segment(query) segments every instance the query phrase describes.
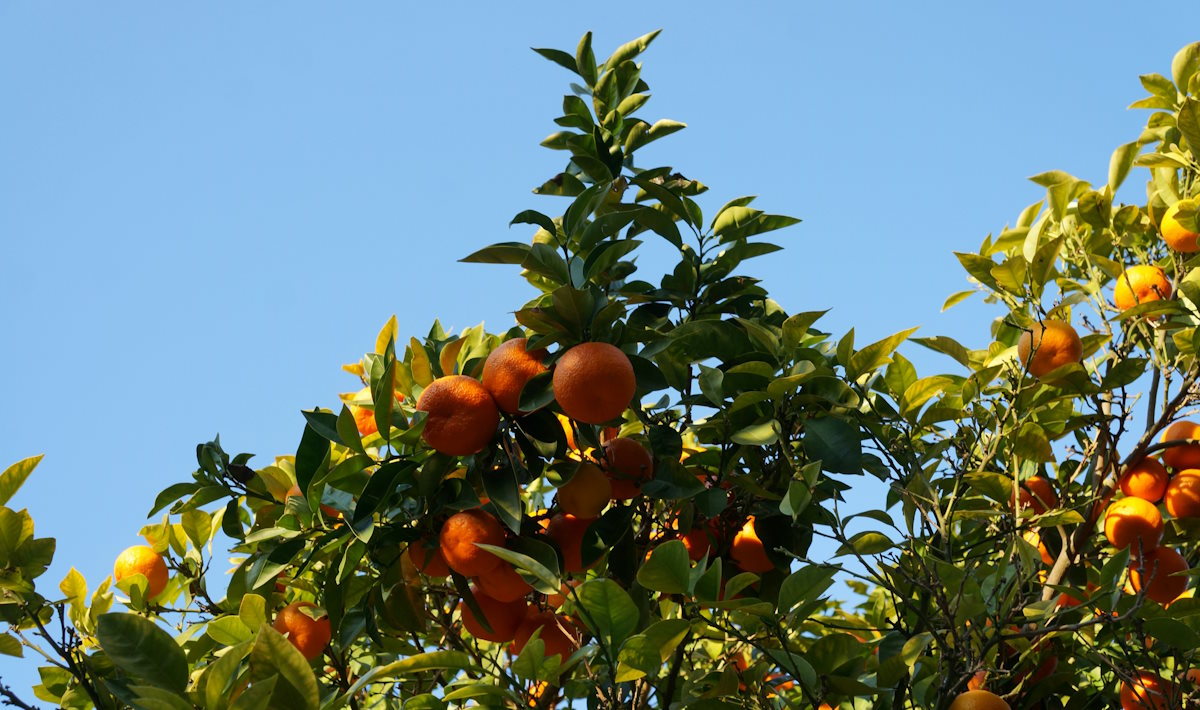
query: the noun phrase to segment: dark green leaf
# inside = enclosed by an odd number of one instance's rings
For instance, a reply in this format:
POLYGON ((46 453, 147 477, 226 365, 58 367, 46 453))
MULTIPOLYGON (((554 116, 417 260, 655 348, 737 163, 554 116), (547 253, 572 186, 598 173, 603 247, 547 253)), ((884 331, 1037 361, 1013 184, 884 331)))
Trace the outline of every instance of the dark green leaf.
POLYGON ((860 434, 856 426, 835 417, 824 417, 810 420, 805 425, 804 448, 810 459, 823 461, 823 470, 835 473, 844 473, 857 474, 862 472, 862 450, 860 434))
POLYGON ((170 635, 149 620, 135 614, 119 613, 101 614, 97 621, 96 634, 98 643, 114 664, 130 675, 144 680, 158 687, 181 693, 187 687, 188 673, 188 663, 184 652, 170 635))
POLYGON ((690 592, 690 566, 687 550, 683 542, 678 540, 672 540, 654 547, 648 560, 637 570, 637 582, 649 590, 672 594, 684 594, 690 592))
POLYGON ((5 505, 12 498, 36 467, 43 457, 43 454, 23 459, 9 466, 0 476, 0 505, 5 505))

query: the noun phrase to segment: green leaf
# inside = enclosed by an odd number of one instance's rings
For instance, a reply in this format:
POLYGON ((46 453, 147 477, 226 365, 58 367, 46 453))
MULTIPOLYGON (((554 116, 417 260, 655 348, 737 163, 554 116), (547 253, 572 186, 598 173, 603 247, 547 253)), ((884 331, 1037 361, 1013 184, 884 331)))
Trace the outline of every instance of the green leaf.
POLYGON ((810 460, 822 460, 822 469, 834 473, 862 474, 862 451, 861 438, 857 427, 841 419, 829 416, 808 420, 805 425, 803 445, 810 460))
POLYGON ((344 703, 372 683, 386 683, 405 676, 439 670, 476 670, 468 654, 458 651, 434 651, 435 652, 422 653, 382 666, 376 666, 359 678, 339 699, 344 703))
POLYGON ((677 646, 682 642, 690 628, 689 621, 681 619, 667 619, 653 624, 640 634, 630 637, 622 646, 618 658, 617 682, 625 682, 653 673, 673 655, 677 646))
POLYGON ((1194 42, 1183 47, 1174 57, 1172 63, 1172 75, 1176 87, 1183 91, 1187 90, 1191 77, 1200 70, 1200 42, 1194 42))
POLYGON ((648 560, 638 569, 636 577, 638 583, 647 589, 670 594, 687 594, 690 590, 690 565, 686 547, 682 541, 672 540, 654 547, 648 560))
POLYGON ((210 621, 206 626, 206 634, 216 642, 228 646, 234 646, 249 641, 253 636, 253 629, 248 627, 236 616, 222 616, 210 621))
POLYGON ((283 710, 315 710, 319 705, 319 688, 311 666, 297 648, 284 636, 269 625, 264 624, 259 628, 257 637, 249 654, 250 675, 252 683, 274 676, 278 677, 268 707, 283 710))
POLYGON ((1123 183, 1129 172, 1140 149, 1138 142, 1131 142, 1118 147, 1111 155, 1108 176, 1108 186, 1114 194, 1119 186, 1123 183))
POLYGON ((528 258, 531 248, 529 244, 517 242, 504 242, 491 245, 475 252, 461 259, 460 262, 469 263, 480 263, 520 265, 528 258))
POLYGON ((557 49, 547 48, 530 48, 534 51, 545 58, 577 74, 575 58, 567 53, 557 49))
POLYGON ((894 334, 869 345, 854 353, 850 360, 850 369, 855 376, 872 371, 890 362, 892 353, 913 333, 919 328, 915 327, 894 334))
POLYGON ((100 646, 116 666, 131 675, 149 682, 158 687, 178 692, 185 691, 188 679, 188 663, 184 652, 170 635, 149 620, 135 614, 121 613, 110 613, 99 616, 96 637, 100 646))
POLYGON ((5 632, 0 635, 0 654, 22 658, 23 656, 23 650, 20 641, 9 633, 5 632))
POLYGON ((546 594, 555 594, 561 592, 561 582, 557 573, 532 557, 507 548, 480 543, 476 543, 477 547, 488 551, 505 561, 511 564, 520 571, 526 572, 536 580, 535 588, 539 591, 546 594))
POLYGON ((859 555, 867 556, 881 553, 894 547, 894 543, 885 535, 876 531, 864 531, 853 536, 836 551, 835 556, 840 556, 853 553, 859 555))
POLYGON ((514 533, 519 535, 523 511, 523 507, 515 471, 512 466, 499 466, 495 470, 485 471, 482 475, 484 488, 500 521, 514 533))
POLYGON ((250 641, 227 649, 219 658, 209 664, 204 674, 204 693, 206 710, 224 710, 227 704, 227 691, 240 666, 241 662, 250 651, 252 645, 250 641))
MULTIPOLYGON (((781 616, 786 614, 799 604, 817 601, 833 582, 833 578, 838 570, 835 566, 823 566, 810 565, 801 568, 789 575, 780 586, 777 604, 777 611, 781 616)), ((798 619, 793 623, 798 623, 802 619, 798 619)))
POLYGON ((780 426, 777 420, 773 419, 746 427, 732 434, 729 439, 737 444, 753 446, 764 446, 772 444, 777 441, 780 433, 780 426))
POLYGON ((943 312, 963 301, 975 293, 975 290, 965 290, 963 291, 957 292, 948 297, 943 304, 941 311, 943 312))
POLYGON ((576 71, 587 83, 590 87, 595 84, 597 77, 597 67, 595 57, 591 46, 592 34, 589 30, 583 37, 577 47, 575 59, 576 71))
POLYGON ((152 686, 145 686, 133 685, 128 689, 136 696, 133 705, 140 710, 194 710, 194 706, 180 693, 176 693, 152 686))
POLYGON ((17 492, 44 456, 40 454, 36 456, 26 458, 11 465, 0 475, 0 505, 5 505, 17 492))
POLYGON ((644 35, 622 45, 616 49, 604 63, 605 67, 609 69, 613 69, 623 62, 632 59, 646 50, 653 40, 663 31, 659 29, 644 35))
POLYGON ((1185 99, 1178 113, 1177 120, 1177 126, 1187 142, 1193 155, 1200 153, 1200 100, 1190 97, 1185 99))
POLYGON ((605 578, 588 580, 577 589, 578 600, 582 610, 581 618, 593 633, 607 639, 609 644, 620 644, 636 629, 638 621, 638 609, 627 592, 613 580, 605 578))

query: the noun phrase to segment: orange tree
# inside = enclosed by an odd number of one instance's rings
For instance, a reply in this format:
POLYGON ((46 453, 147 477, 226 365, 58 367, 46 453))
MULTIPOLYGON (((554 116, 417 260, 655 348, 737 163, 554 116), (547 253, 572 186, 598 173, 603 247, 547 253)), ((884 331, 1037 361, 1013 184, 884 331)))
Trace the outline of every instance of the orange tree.
MULTIPOLYGON (((392 318, 370 352, 344 369, 362 382, 337 410, 308 410, 297 451, 256 467, 212 441, 197 446, 197 472, 160 493, 150 513, 161 521, 141 529, 148 548, 131 549, 94 593, 73 569, 51 595, 34 586, 53 555, 53 539, 35 537, 29 514, 0 507, 0 612, 10 625, 0 652, 37 651, 46 661, 35 697, 67 707, 222 708, 665 707, 1144 707, 1178 707, 1197 694, 1189 677, 1200 629, 1188 583, 1200 507, 1200 440, 1184 416, 1196 393, 1200 275, 1193 277, 1200 118, 1200 43, 1179 52, 1170 78, 1143 76, 1153 114, 1143 135, 1114 153, 1107 184, 1098 189, 1061 171, 1036 176, 1048 196, 963 262, 976 290, 1003 308, 985 349, 970 349, 943 335, 914 341, 951 357, 956 372, 922 377, 898 350, 912 330, 863 346, 816 329, 822 312, 789 313, 739 268, 744 261, 779 250, 759 236, 796 222, 734 198, 706 219, 697 198, 707 187, 669 168, 636 165, 637 150, 684 125, 636 117, 650 95, 636 60, 655 32, 624 45, 598 63, 587 34, 574 52, 536 50, 576 76, 546 147, 568 153, 566 169, 534 190, 566 203, 561 216, 523 210, 512 222, 534 229, 531 240, 491 244, 465 260, 516 266, 537 292, 505 333, 446 333, 436 321, 426 337, 402 339, 392 318), (640 279, 634 259, 648 238, 670 245, 676 264, 656 281, 640 279), (867 475, 888 491, 876 510, 846 510, 843 493, 867 475), (1113 195, 1135 165, 1150 170, 1146 205, 1115 205, 1113 195), (218 532, 232 543, 233 572, 215 586, 212 548, 218 532), (839 574, 856 596, 840 604, 826 594, 839 574), (832 540, 833 560, 810 558, 814 537, 832 540)), ((38 462, 29 458, 0 474, 0 504, 7 503, 38 462)), ((0 685, 4 701, 29 707, 12 689, 0 685)))

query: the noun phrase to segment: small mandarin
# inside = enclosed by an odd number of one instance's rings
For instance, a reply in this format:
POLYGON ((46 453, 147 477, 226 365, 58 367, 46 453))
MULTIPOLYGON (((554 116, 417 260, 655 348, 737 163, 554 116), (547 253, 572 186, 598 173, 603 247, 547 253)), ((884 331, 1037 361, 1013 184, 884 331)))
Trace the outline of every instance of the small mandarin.
POLYGON ((1082 357, 1082 343, 1075 329, 1069 324, 1060 320, 1048 319, 1041 323, 1035 323, 1031 329, 1023 332, 1018 342, 1018 355, 1020 361, 1034 377, 1042 378, 1054 370, 1072 363, 1079 362, 1082 357))
POLYGON ((1169 299, 1173 291, 1162 269, 1151 265, 1135 265, 1128 268, 1118 277, 1114 292, 1114 303, 1119 310, 1126 310, 1140 304, 1162 299, 1169 299))
POLYGON ((1200 469, 1185 469, 1177 473, 1170 481, 1163 496, 1166 508, 1171 517, 1179 519, 1200 517, 1200 469))
POLYGON ((331 640, 331 629, 329 617, 325 615, 315 618, 304 612, 303 609, 317 607, 311 602, 300 601, 289 604, 278 612, 272 625, 275 630, 287 636, 289 640, 307 660, 311 661, 318 657, 331 640))
POLYGON ((426 412, 427 416, 421 438, 431 447, 441 453, 452 456, 465 456, 477 453, 487 446, 494 437, 500 418, 499 410, 493 397, 479 381, 465 375, 452 375, 436 379, 424 389, 418 399, 416 410, 426 412))
POLYGON ((1133 544, 1135 553, 1140 550, 1146 552, 1158 546, 1164 531, 1164 522, 1158 510, 1152 503, 1136 497, 1126 497, 1111 504, 1107 509, 1104 525, 1105 534, 1111 544, 1118 549, 1123 549, 1133 544))
MULTIPOLYGON (((1176 471, 1193 468, 1200 469, 1200 444, 1192 443, 1167 447, 1162 451, 1161 458, 1164 463, 1176 471)), ((1173 423, 1164 430, 1162 442, 1200 439, 1200 425, 1186 420, 1181 420, 1173 423)))
POLYGON ((1185 201, 1176 204, 1167 209, 1160 224, 1160 231, 1164 241, 1172 250, 1182 253, 1192 253, 1200 251, 1200 233, 1195 232, 1183 226, 1177 219, 1180 209, 1186 206, 1195 206, 1195 201, 1185 201))
POLYGON ((1010 705, 998 696, 984 689, 969 690, 957 696, 949 706, 949 710, 1011 710, 1010 705))
POLYGON ((590 424, 601 424, 617 418, 627 409, 636 392, 636 379, 631 362, 626 354, 614 345, 598 342, 585 342, 568 349, 555 365, 552 383, 555 398, 562 410, 569 418, 590 424))
POLYGON ((166 586, 169 575, 168 569, 162 556, 155 552, 151 547, 144 545, 138 545, 127 548, 118 556, 114 565, 114 578, 117 583, 128 577, 137 574, 143 575, 147 581, 147 586, 145 592, 145 599, 151 599, 159 595, 166 586))
POLYGON ((601 469, 593 464, 585 462, 580 464, 576 472, 569 481, 558 488, 555 495, 558 506, 566 513, 582 519, 595 519, 607 507, 612 497, 613 485, 601 469))
POLYGON ((1177 599, 1187 589, 1188 577, 1175 575, 1189 570, 1187 562, 1176 550, 1160 547, 1141 555, 1140 565, 1135 555, 1129 566, 1129 587, 1135 593, 1145 588, 1147 597, 1165 606, 1177 599))
POLYGON ((542 362, 547 355, 547 351, 543 349, 527 350, 527 338, 515 338, 502 343, 489 354, 485 361, 481 376, 482 385, 489 391, 501 410, 509 414, 518 414, 520 394, 529 380, 548 369, 542 362))
POLYGON ((536 632, 544 644, 546 659, 558 655, 563 662, 578 648, 579 642, 571 628, 571 622, 566 618, 547 611, 539 611, 534 607, 530 607, 529 612, 516 630, 513 646, 518 655, 536 632))
POLYGON ((734 537, 730 550, 730 554, 734 561, 743 571, 755 573, 763 573, 773 570, 775 566, 768 556, 762 542, 758 536, 755 526, 755 520, 752 515, 746 522, 742 528, 734 537))
POLYGON ((471 592, 490 629, 485 628, 483 621, 477 617, 465 600, 460 603, 459 610, 464 629, 473 637, 498 643, 506 643, 513 640, 518 627, 525 618, 528 605, 523 598, 508 602, 495 599, 472 585, 471 592))
POLYGON ((441 551, 449 568, 465 576, 478 576, 489 572, 501 563, 501 559, 490 552, 478 547, 475 543, 481 543, 499 547, 504 545, 505 537, 503 529, 494 517, 480 509, 473 509, 454 514, 443 523, 439 536, 441 551))
POLYGON ((1153 674, 1143 672, 1138 674, 1132 683, 1124 680, 1121 685, 1120 698, 1122 710, 1175 710, 1176 706, 1169 701, 1170 684, 1158 676, 1153 674))
POLYGON ((1151 457, 1145 457, 1129 466, 1120 478, 1119 487, 1125 495, 1138 497, 1153 503, 1160 501, 1168 487, 1169 475, 1165 467, 1155 459, 1151 457))
POLYGON ((649 451, 634 439, 628 438, 617 438, 605 442, 603 450, 603 462, 604 470, 612 484, 612 499, 617 500, 628 500, 640 496, 642 485, 653 478, 654 470, 654 463, 649 451))

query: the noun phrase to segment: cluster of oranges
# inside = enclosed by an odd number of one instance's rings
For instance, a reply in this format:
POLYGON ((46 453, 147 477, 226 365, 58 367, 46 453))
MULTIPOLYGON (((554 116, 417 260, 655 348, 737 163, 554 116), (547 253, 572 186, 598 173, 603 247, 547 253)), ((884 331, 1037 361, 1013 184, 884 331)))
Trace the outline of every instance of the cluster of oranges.
MULTIPOLYGON (((1160 502, 1172 518, 1181 519, 1200 517, 1200 444, 1189 443, 1164 448, 1160 460, 1148 456, 1126 468, 1118 482, 1124 497, 1108 505, 1104 526, 1105 535, 1111 544, 1118 549, 1131 548, 1132 555, 1127 588, 1132 593, 1143 592, 1147 597, 1167 606, 1186 591, 1188 564, 1181 554, 1172 549, 1160 546, 1164 530, 1164 520, 1158 506, 1160 502)), ((1165 428, 1163 442, 1200 439, 1200 428, 1193 422, 1178 421, 1165 428)))
MULTIPOLYGON (((1058 368, 1080 361, 1083 349, 1081 340, 1076 330, 1067 322, 1056 319, 1045 319, 1023 332, 1018 342, 1018 357, 1021 364, 1035 377, 1044 378, 1058 368)), ((1114 290, 1114 304, 1121 312, 1152 301, 1170 299, 1174 290, 1163 269, 1154 265, 1134 265, 1125 269, 1118 278, 1114 290)), ((1182 205, 1178 204, 1168 209, 1161 222, 1160 229, 1164 242, 1174 251, 1182 253, 1200 252, 1200 235, 1183 227, 1175 217, 1182 205)))

